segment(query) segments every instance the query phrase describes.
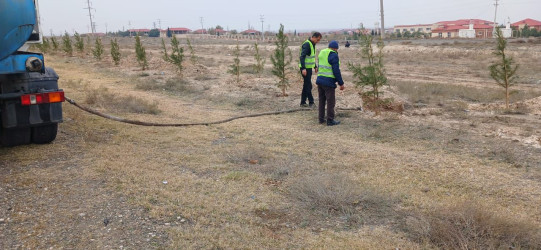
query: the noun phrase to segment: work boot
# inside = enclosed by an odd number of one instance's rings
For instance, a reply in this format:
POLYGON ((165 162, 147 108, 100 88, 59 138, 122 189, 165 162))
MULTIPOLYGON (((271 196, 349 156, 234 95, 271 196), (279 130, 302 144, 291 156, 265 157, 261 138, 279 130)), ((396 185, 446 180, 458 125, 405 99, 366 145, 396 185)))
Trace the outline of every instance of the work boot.
POLYGON ((332 120, 327 120, 327 126, 332 126, 340 124, 340 121, 332 120))
POLYGON ((304 103, 302 103, 301 102, 300 107, 308 107, 308 104, 304 103))
POLYGON ((324 124, 325 122, 325 120, 323 119, 319 119, 319 124, 324 124))
POLYGON ((316 103, 311 103, 310 102, 309 107, 313 109, 317 107, 315 104, 316 103))

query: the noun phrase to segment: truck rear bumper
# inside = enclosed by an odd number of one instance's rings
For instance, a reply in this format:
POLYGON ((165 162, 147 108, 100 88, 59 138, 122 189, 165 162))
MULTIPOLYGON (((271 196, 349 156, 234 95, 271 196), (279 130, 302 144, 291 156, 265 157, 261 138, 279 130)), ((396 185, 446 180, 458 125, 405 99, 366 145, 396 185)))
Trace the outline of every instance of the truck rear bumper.
POLYGON ((62 103, 51 103, 26 106, 21 106, 20 101, 5 101, 2 105, 2 125, 4 128, 29 127, 62 122, 62 103))

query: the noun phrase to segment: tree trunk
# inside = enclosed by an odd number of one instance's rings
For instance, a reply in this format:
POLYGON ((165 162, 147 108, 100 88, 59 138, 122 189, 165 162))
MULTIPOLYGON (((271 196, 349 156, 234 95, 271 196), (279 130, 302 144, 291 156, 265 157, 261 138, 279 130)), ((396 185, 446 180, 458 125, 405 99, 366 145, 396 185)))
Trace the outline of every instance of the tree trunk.
POLYGON ((506 90, 506 109, 509 109, 509 88, 507 85, 506 90))

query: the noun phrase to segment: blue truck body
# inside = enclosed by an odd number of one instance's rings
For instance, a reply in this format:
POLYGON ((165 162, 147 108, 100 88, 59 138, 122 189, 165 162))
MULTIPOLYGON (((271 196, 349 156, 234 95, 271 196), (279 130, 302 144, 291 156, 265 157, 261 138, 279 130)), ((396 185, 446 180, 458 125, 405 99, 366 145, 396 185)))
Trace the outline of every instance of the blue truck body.
POLYGON ((62 103, 64 99, 64 91, 58 88, 58 76, 53 69, 45 67, 43 55, 39 53, 20 51, 29 41, 40 41, 39 22, 37 0, 0 0, 0 146, 13 146, 34 143, 49 143, 56 138, 58 123, 62 122, 62 103))

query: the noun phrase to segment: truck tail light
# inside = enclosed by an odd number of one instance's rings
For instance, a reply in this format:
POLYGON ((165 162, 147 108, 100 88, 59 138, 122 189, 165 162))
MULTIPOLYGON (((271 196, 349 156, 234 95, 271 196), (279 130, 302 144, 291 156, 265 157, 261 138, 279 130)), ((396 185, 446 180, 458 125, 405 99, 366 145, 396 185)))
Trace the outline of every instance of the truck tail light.
POLYGON ((62 91, 57 91, 59 92, 38 93, 34 94, 30 94, 21 96, 21 104, 24 106, 34 105, 37 104, 54 103, 63 102, 65 101, 64 92, 62 91))

